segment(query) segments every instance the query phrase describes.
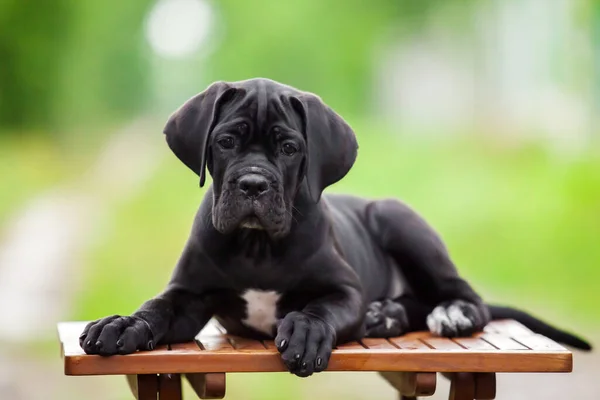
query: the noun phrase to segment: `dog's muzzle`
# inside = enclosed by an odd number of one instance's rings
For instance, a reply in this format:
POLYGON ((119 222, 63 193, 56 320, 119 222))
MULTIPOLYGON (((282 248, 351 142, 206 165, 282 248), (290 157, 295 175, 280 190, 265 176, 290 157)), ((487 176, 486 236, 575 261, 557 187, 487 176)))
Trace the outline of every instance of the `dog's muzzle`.
POLYGON ((224 233, 229 232, 237 228, 241 228, 265 230, 275 236, 285 233, 289 228, 289 223, 283 197, 283 188, 276 175, 267 169, 253 166, 236 170, 227 178, 217 199, 213 213, 213 223, 218 230, 224 233))
POLYGON ((244 196, 251 200, 255 200, 262 196, 267 194, 270 190, 270 186, 269 182, 265 176, 258 174, 254 173, 250 173, 242 176, 238 179, 237 184, 237 190, 244 196))

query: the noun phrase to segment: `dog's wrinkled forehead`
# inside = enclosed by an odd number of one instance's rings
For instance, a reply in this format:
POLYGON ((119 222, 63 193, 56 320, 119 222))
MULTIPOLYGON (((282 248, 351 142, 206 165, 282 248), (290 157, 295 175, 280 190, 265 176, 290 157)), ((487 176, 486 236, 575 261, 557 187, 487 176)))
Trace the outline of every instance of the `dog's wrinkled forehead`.
POLYGON ((301 130, 301 121, 300 117, 290 104, 290 96, 299 94, 300 92, 292 88, 270 80, 264 79, 255 79, 251 80, 237 82, 230 85, 236 90, 231 100, 225 103, 219 113, 217 124, 237 117, 241 117, 248 120, 255 125, 254 128, 256 132, 267 132, 270 124, 276 121, 297 130, 301 130))

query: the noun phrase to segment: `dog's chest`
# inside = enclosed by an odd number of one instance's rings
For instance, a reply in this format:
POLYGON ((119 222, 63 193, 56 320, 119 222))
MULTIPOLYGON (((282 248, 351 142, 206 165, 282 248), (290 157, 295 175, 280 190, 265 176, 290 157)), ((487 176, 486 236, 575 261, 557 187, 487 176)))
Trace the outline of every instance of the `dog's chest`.
POLYGON ((281 294, 275 291, 266 291, 255 289, 248 289, 241 294, 241 298, 246 301, 245 317, 242 321, 244 324, 258 331, 268 335, 272 335, 274 327, 277 321, 277 307, 281 294))

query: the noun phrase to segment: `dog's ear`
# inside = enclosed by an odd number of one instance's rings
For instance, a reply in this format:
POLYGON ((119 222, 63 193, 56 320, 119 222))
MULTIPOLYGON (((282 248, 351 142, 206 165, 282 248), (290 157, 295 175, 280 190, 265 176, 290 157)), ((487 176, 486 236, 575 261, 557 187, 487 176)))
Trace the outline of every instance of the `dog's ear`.
POLYGON ((206 177, 206 167, 209 138, 218 118, 219 107, 234 95, 236 90, 224 82, 214 82, 206 90, 190 99, 171 115, 163 131, 166 136, 166 140, 171 150, 183 163, 200 177, 200 187, 204 185, 206 177))
POLYGON ((350 126, 318 97, 309 93, 304 93, 290 98, 291 105, 301 116, 303 123, 303 133, 307 142, 308 153, 306 171, 306 178, 311 197, 317 203, 324 189, 340 180, 349 172, 357 157, 358 143, 354 132, 350 126))

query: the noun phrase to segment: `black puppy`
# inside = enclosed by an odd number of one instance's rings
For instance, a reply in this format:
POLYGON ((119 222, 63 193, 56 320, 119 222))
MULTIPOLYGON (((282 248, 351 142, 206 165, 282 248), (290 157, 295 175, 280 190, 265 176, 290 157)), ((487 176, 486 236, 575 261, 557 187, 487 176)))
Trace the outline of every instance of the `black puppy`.
POLYGON ((200 187, 204 184, 206 167, 213 179, 196 216, 190 237, 166 290, 129 317, 111 316, 88 324, 81 337, 81 345, 87 353, 107 356, 153 349, 156 344, 190 341, 213 316, 233 335, 274 337, 287 369, 300 377, 326 369, 334 345, 366 336, 388 337, 427 327, 439 336, 466 336, 482 329, 491 319, 511 317, 552 338, 577 347, 589 349, 589 344, 514 309, 486 306, 474 290, 458 274, 440 238, 415 212, 396 200, 370 200, 348 196, 321 196, 324 189, 346 176, 357 156, 357 140, 350 126, 316 96, 263 78, 231 83, 218 82, 184 104, 169 120, 164 130, 169 147, 182 162, 200 176, 200 187))

